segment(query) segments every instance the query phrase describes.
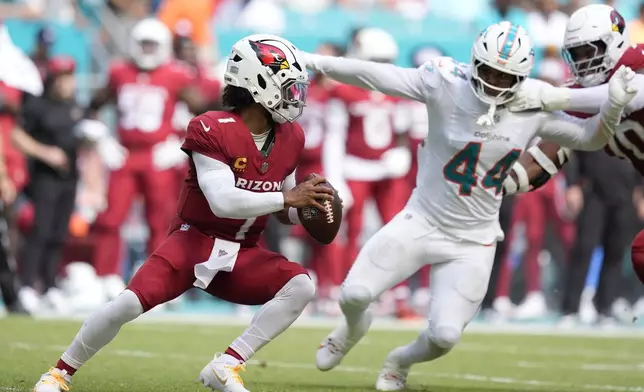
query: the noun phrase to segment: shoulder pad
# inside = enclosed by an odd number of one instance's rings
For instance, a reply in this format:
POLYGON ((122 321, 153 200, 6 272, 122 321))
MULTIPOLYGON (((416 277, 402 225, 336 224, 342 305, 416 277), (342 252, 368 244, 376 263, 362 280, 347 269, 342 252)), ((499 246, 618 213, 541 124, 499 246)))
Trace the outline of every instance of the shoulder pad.
POLYGON ((611 77, 613 72, 617 70, 622 65, 629 67, 634 71, 638 73, 644 72, 644 44, 636 44, 630 46, 623 54, 611 73, 611 77))

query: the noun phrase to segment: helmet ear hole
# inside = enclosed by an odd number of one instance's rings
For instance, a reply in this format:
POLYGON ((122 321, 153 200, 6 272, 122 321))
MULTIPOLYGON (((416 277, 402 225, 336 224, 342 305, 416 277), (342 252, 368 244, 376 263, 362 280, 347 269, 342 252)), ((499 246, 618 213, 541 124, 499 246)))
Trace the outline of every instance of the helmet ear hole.
POLYGON ((266 81, 265 80, 262 76, 258 74, 257 76, 258 84, 261 89, 266 89, 267 85, 266 81))

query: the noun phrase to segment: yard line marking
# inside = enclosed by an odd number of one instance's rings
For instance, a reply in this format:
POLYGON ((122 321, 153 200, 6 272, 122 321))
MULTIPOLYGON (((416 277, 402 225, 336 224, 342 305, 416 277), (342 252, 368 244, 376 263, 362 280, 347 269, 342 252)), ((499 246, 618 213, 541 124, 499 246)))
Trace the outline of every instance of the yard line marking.
MULTIPOLYGON (((560 388, 564 387, 577 388, 592 391, 637 392, 644 392, 644 387, 639 387, 608 385, 588 384, 579 385, 541 380, 529 380, 506 377, 500 377, 472 374, 437 373, 417 372, 413 371, 409 374, 421 377, 470 381, 476 381, 494 384, 516 385, 560 388)), ((112 350, 106 349, 104 354, 125 357, 150 358, 162 358, 176 360, 194 361, 202 359, 196 356, 177 354, 162 354, 143 351, 129 350, 112 350)), ((273 367, 287 369, 316 370, 315 366, 311 364, 283 362, 276 362, 260 360, 250 360, 246 364, 264 367, 273 367)), ((59 351, 59 346, 39 346, 21 342, 17 342, 9 345, 14 348, 28 350, 52 350, 59 351)), ((353 367, 339 366, 335 371, 350 373, 379 374, 378 370, 362 367, 353 367)), ((203 359, 205 361, 210 359, 203 359)))
MULTIPOLYGON (((637 325, 612 328, 608 329, 588 328, 566 329, 558 328, 552 325, 508 324, 489 324, 474 322, 467 327, 466 332, 470 334, 497 335, 501 334, 514 335, 549 336, 567 336, 597 338, 615 338, 620 339, 631 338, 644 338, 644 329, 637 325)), ((197 325, 205 326, 210 325, 247 326, 253 315, 244 316, 192 314, 187 314, 168 312, 153 312, 144 314, 132 322, 136 324, 157 323, 166 323, 178 325, 197 325)), ((386 319, 375 319, 370 330, 401 331, 414 331, 418 332, 427 327, 427 321, 405 321, 386 319)), ((314 329, 335 328, 340 322, 341 318, 322 318, 305 316, 296 320, 292 326, 295 328, 314 329)), ((36 320, 84 321, 91 314, 77 314, 73 315, 35 315, 36 320)))
MULTIPOLYGON (((481 343, 461 342, 455 350, 467 352, 489 352, 491 349, 498 353, 523 356, 528 355, 534 356, 561 357, 576 357, 599 358, 604 360, 627 361, 644 361, 644 354, 640 354, 616 352, 611 350, 585 349, 564 349, 552 347, 544 347, 536 349, 528 349, 514 345, 490 344, 481 343)), ((176 333, 177 329, 167 325, 159 325, 146 322, 132 324, 129 328, 139 331, 149 331, 165 333, 176 333)), ((190 330, 191 334, 201 334, 209 336, 218 336, 233 335, 229 331, 225 331, 215 328, 211 328, 197 327, 190 330)), ((388 341, 379 339, 371 339, 367 336, 360 341, 359 345, 379 346, 390 347, 391 345, 388 341)))
POLYGON ((505 354, 546 356, 569 357, 573 357, 577 356, 616 360, 635 360, 644 361, 644 355, 640 354, 624 353, 618 353, 607 350, 577 349, 567 349, 551 348, 547 347, 534 350, 527 350, 526 348, 512 345, 505 345, 474 343, 464 342, 457 345, 457 350, 461 349, 465 351, 476 352, 488 352, 493 349, 499 353, 505 354))
POLYGON ((639 372, 644 370, 644 363, 636 364, 617 364, 595 363, 588 363, 576 365, 572 365, 564 363, 551 364, 551 367, 541 363, 523 361, 519 361, 516 366, 522 368, 545 369, 555 366, 558 368, 586 371, 624 372, 639 372))

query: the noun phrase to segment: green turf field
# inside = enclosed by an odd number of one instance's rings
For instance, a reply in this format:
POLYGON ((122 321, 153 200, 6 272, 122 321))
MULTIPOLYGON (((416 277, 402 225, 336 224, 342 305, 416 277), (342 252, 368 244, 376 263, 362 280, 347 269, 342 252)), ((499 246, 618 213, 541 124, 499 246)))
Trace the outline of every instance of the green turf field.
MULTIPOLYGON (((644 391, 644 338, 589 338, 556 336, 496 335, 468 333, 456 350, 437 362, 416 366, 409 378, 409 390, 438 392, 495 391, 644 391)), ((145 322, 126 326, 112 344, 91 361, 74 378, 73 391, 109 392, 120 391, 136 392, 207 391, 194 381, 202 367, 211 359, 212 353, 224 350, 228 343, 244 328, 240 326, 193 325, 145 322)), ((326 374, 314 369, 314 352, 329 329, 298 328, 289 331, 258 354, 243 375, 247 388, 254 392, 273 392, 372 391, 381 362, 390 348, 413 339, 416 333, 408 331, 386 332, 373 330, 345 360, 342 366, 326 374)), ((53 364, 76 333, 80 322, 38 321, 20 318, 0 318, 0 391, 29 391, 43 371, 53 364)))

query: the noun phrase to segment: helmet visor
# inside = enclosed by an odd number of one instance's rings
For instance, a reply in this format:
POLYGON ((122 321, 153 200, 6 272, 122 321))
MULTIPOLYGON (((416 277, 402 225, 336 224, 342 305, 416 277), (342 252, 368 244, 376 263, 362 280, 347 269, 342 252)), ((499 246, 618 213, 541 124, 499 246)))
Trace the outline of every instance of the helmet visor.
POLYGON ((294 122, 302 115, 306 102, 308 92, 309 82, 304 82, 291 80, 283 84, 282 89, 282 102, 276 107, 271 110, 280 117, 276 120, 285 120, 289 122, 294 122))

